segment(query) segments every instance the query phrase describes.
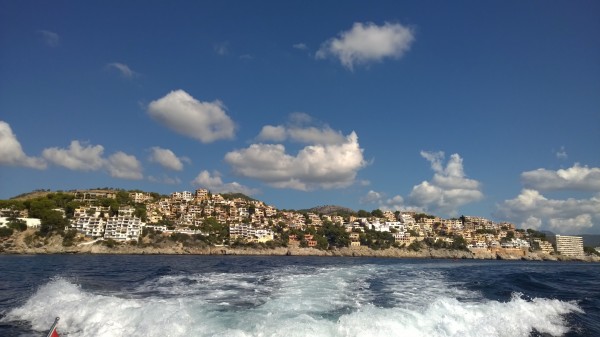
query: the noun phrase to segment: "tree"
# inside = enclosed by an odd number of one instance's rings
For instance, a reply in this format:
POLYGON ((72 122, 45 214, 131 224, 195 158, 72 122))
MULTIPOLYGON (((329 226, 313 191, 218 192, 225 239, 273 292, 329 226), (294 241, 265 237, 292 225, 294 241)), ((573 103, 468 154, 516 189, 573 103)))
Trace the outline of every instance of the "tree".
POLYGON ((376 209, 371 212, 371 214, 372 216, 380 218, 383 218, 384 216, 383 212, 379 209, 376 209))
POLYGON ((595 255, 600 256, 600 252, 597 251, 594 247, 584 246, 584 252, 588 255, 595 255))
POLYGON ((420 242, 416 241, 413 241, 408 247, 409 250, 412 250, 417 252, 421 250, 421 246, 420 242))
POLYGON ((12 236, 12 235, 14 231, 12 228, 4 227, 0 227, 0 237, 8 237, 12 236))
POLYGON ((468 250, 467 246, 467 242, 462 236, 456 235, 453 238, 453 243, 452 243, 450 248, 452 249, 459 250, 468 250))
POLYGON ((24 220, 14 219, 10 219, 12 220, 8 222, 7 226, 15 230, 21 231, 21 232, 26 230, 27 229, 27 225, 25 221, 24 220))
POLYGON ((359 210, 357 214, 358 217, 363 218, 367 218, 371 216, 371 213, 368 212, 364 210, 359 210))
POLYGON ((122 190, 116 193, 116 200, 119 205, 126 205, 130 203, 131 201, 129 194, 127 191, 122 190))
POLYGON ((323 225, 317 232, 317 234, 321 235, 325 238, 327 242, 330 247, 336 247, 340 248, 343 247, 347 247, 350 243, 349 235, 342 226, 336 225, 327 220, 323 225))
POLYGON ((51 210, 46 210, 45 212, 41 213, 39 217, 41 221, 40 231, 39 229, 38 233, 42 236, 48 236, 55 232, 62 233, 66 227, 69 223, 67 219, 63 218, 62 213, 57 211, 51 210))

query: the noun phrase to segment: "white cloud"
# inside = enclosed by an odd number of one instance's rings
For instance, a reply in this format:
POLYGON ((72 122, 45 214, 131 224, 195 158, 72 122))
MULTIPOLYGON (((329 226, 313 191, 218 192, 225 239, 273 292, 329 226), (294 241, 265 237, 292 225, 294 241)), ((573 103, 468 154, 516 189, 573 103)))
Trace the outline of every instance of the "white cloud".
POLYGON ((563 159, 563 160, 568 158, 568 155, 566 151, 564 146, 561 146, 560 150, 556 152, 556 157, 559 159, 563 159))
POLYGON ((56 47, 59 45, 60 41, 60 36, 56 33, 51 31, 45 30, 38 30, 37 32, 42 38, 45 44, 51 47, 56 47))
POLYGON ((171 177, 164 175, 162 177, 148 176, 147 178, 149 181, 157 183, 174 185, 181 184, 181 180, 177 177, 171 177))
POLYGON ((421 184, 414 186, 409 196, 410 202, 417 207, 445 213, 452 215, 456 215, 459 207, 474 202, 481 200, 483 196, 479 182, 465 177, 463 166, 462 159, 458 154, 452 154, 445 168, 443 166, 444 152, 428 152, 422 151, 421 156, 429 161, 432 169, 435 173, 431 181, 423 181, 421 184))
POLYGON ((521 176, 524 185, 530 188, 543 191, 558 190, 600 191, 600 168, 589 168, 586 166, 580 166, 577 162, 573 167, 566 169, 561 169, 554 171, 543 169, 539 169, 531 171, 523 172, 521 176))
POLYGON ((125 179, 138 180, 143 179, 142 168, 141 163, 137 160, 135 156, 126 154, 120 151, 115 153, 108 158, 106 162, 106 166, 111 176, 113 177, 125 179))
POLYGON ((368 204, 379 203, 382 199, 383 198, 382 194, 373 190, 369 190, 366 195, 360 199, 360 203, 364 204, 368 204))
POLYGON ((414 40, 414 34, 411 29, 400 24, 386 23, 380 26, 370 22, 364 23, 356 22, 351 29, 340 33, 338 38, 332 38, 322 44, 316 55, 316 59, 323 59, 331 56, 339 59, 342 64, 352 71, 355 65, 364 64, 376 61, 380 61, 385 58, 400 58, 405 52, 409 50, 411 45, 414 40))
POLYGON ((231 139, 234 137, 235 127, 234 123, 226 113, 223 105, 220 101, 208 102, 202 102, 197 100, 182 90, 176 90, 157 100, 151 102, 148 107, 148 112, 151 117, 176 132, 198 140, 204 143, 209 143, 221 139, 231 139))
POLYGON ((78 140, 73 140, 68 149, 62 149, 55 147, 44 149, 42 155, 47 161, 55 165, 64 167, 72 170, 93 171, 100 169, 104 166, 104 160, 102 157, 104 150, 103 146, 99 145, 82 145, 78 140))
POLYGON ((542 224, 542 220, 539 218, 533 216, 529 216, 525 221, 521 223, 522 226, 520 227, 525 228, 529 228, 533 229, 538 230, 541 228, 542 224))
POLYGON ((257 138, 262 141, 268 141, 281 142, 286 140, 287 136, 287 132, 285 126, 277 126, 265 125, 262 129, 257 138))
MULTIPOLYGON (((362 150, 359 145, 357 134, 353 132, 340 143, 332 144, 319 143, 307 146, 300 150, 296 156, 287 154, 283 144, 253 144, 245 149, 230 152, 226 154, 225 160, 233 169, 235 173, 245 177, 257 179, 277 188, 289 188, 301 190, 310 190, 318 188, 339 188, 346 187, 354 183, 358 171, 367 164, 363 159, 362 150)), ((322 141, 324 137, 313 137, 313 141, 322 141)))
POLYGON ((174 152, 168 149, 164 149, 159 147, 151 147, 151 154, 149 160, 159 164, 165 168, 176 171, 182 171, 184 166, 183 161, 189 161, 189 159, 185 157, 177 157, 174 152))
POLYGON ((589 199, 577 199, 571 198, 563 200, 549 199, 544 196, 538 191, 530 189, 523 189, 519 195, 514 199, 506 200, 497 206, 497 216, 512 221, 526 228, 532 224, 538 228, 543 227, 544 224, 560 234, 578 234, 583 230, 590 228, 600 221, 600 194, 589 199))
POLYGON ((0 165, 17 166, 39 169, 45 169, 47 166, 44 160, 40 158, 32 157, 27 156, 22 149, 22 147, 15 134, 14 135, 9 124, 3 121, 0 121, 0 165))
POLYGON ((549 219, 549 224, 552 229, 557 230, 561 230, 567 228, 572 232, 576 232, 584 230, 593 227, 592 216, 589 214, 581 214, 573 218, 566 218, 568 219, 560 218, 553 218, 549 219))
POLYGON ((256 139, 263 141, 281 142, 289 139, 290 140, 296 142, 308 144, 341 144, 345 142, 346 138, 341 132, 333 130, 327 125, 323 125, 319 127, 311 126, 307 124, 316 122, 310 115, 296 112, 289 115, 289 122, 286 126, 280 125, 276 126, 268 125, 264 126, 256 139))
POLYGON ((360 199, 360 202, 364 204, 377 204, 377 208, 378 208, 384 211, 404 211, 409 210, 422 212, 422 208, 415 206, 405 204, 405 201, 403 197, 399 195, 396 195, 390 198, 387 198, 384 193, 377 192, 372 190, 370 190, 365 196, 360 199))
POLYGON ((122 63, 114 62, 106 65, 107 68, 111 69, 115 69, 124 77, 130 79, 134 77, 134 76, 138 74, 132 70, 128 65, 122 63))
POLYGON ((222 181, 220 173, 215 170, 212 175, 207 171, 205 170, 200 172, 196 178, 191 182, 195 186, 202 187, 216 193, 242 193, 246 195, 252 195, 257 193, 257 190, 248 187, 240 184, 236 182, 229 183, 225 183, 222 181))
POLYGON ((293 48, 300 50, 307 50, 308 48, 306 44, 302 43, 297 43, 293 45, 293 48))

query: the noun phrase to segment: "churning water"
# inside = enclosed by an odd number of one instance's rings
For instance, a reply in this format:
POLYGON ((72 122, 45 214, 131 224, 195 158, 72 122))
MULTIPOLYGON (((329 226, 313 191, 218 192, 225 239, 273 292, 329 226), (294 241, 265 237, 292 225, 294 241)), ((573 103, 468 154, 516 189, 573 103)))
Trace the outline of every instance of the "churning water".
POLYGON ((133 336, 422 336, 600 336, 600 265, 580 263, 475 261, 302 257, 162 256, 78 256, 48 255, 44 256, 0 256, 0 336, 44 336, 56 316, 61 316, 58 329, 61 336, 100 336, 104 337, 133 336))

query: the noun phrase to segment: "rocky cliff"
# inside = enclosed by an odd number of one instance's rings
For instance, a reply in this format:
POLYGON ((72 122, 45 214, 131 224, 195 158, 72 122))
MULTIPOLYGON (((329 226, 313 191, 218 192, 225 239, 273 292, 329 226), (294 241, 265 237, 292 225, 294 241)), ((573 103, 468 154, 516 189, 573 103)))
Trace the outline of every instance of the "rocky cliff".
POLYGON ((224 246, 189 247, 177 242, 171 242, 159 246, 147 245, 116 244, 112 247, 106 245, 101 242, 84 242, 76 243, 70 246, 63 246, 63 237, 56 235, 46 238, 37 237, 31 229, 0 240, 0 253, 7 254, 154 254, 177 255, 250 255, 273 256, 335 256, 362 257, 448 259, 485 259, 545 261, 577 261, 600 262, 600 256, 588 256, 575 258, 531 252, 508 253, 483 249, 468 251, 441 249, 422 249, 418 251, 394 248, 375 250, 365 247, 342 248, 329 250, 320 250, 312 248, 282 247, 272 248, 253 248, 247 247, 235 248, 224 246))

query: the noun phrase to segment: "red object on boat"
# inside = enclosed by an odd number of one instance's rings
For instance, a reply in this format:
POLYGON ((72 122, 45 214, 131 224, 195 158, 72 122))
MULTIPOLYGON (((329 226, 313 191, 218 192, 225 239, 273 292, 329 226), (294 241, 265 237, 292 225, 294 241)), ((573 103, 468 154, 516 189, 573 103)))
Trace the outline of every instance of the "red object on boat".
POLYGON ((59 320, 59 317, 57 317, 54 322, 54 323, 51 328, 47 336, 48 337, 60 337, 58 333, 56 328, 59 320))

